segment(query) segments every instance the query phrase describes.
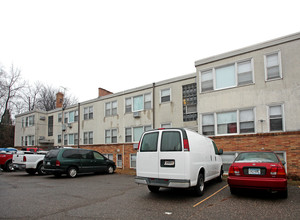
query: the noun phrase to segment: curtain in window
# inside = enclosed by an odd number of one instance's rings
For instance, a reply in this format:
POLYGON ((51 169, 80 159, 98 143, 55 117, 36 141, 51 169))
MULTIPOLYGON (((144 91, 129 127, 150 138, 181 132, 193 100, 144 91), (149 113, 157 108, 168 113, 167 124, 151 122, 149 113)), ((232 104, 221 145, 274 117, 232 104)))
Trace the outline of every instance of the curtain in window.
POLYGON ((283 114, 282 113, 281 106, 273 106, 271 107, 270 108, 270 118, 279 117, 283 114))
POLYGON ((143 106, 144 102, 143 99, 143 95, 139 96, 133 97, 133 111, 139 111, 143 110, 143 106))
POLYGON ((212 70, 207 70, 209 71, 205 71, 201 73, 201 89, 202 91, 206 91, 213 90, 213 77, 212 70))
POLYGON ((251 61, 249 60, 250 61, 246 61, 238 63, 238 84, 240 85, 248 83, 252 83, 253 82, 252 77, 252 70, 251 61))
POLYGON ((214 115, 212 114, 208 115, 203 115, 202 120, 202 124, 205 125, 214 125, 214 115))
POLYGON ((253 110, 251 109, 249 110, 244 110, 240 111, 240 122, 254 121, 254 117, 253 110))
POLYGON ((219 113, 217 114, 217 118, 218 124, 222 124, 235 123, 237 121, 236 112, 227 112, 225 113, 219 113))
POLYGON ((232 65, 228 66, 219 68, 216 68, 216 89, 218 89, 230 87, 234 86, 236 83, 235 73, 235 69, 234 65, 232 65))

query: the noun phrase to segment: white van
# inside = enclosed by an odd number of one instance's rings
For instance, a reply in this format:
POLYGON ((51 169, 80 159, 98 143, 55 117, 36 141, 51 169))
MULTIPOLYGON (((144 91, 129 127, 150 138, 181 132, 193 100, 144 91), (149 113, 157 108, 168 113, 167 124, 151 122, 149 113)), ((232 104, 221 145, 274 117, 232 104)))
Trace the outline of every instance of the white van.
POLYGON ((137 155, 137 162, 135 182, 138 184, 143 184, 148 185, 149 190, 152 192, 158 192, 160 187, 179 188, 188 188, 193 187, 197 195, 201 196, 204 191, 204 182, 216 178, 220 181, 222 181, 223 170, 222 161, 220 154, 224 153, 222 149, 218 150, 214 142, 210 139, 193 131, 179 128, 171 128, 169 129, 159 129, 146 132, 142 135, 139 145, 137 155))

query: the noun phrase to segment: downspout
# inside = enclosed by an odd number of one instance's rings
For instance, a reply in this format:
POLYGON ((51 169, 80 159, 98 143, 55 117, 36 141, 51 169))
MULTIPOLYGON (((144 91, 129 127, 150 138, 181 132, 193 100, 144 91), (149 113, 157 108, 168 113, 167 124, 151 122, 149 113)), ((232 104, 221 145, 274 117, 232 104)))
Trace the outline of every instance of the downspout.
POLYGON ((153 129, 155 129, 155 83, 153 83, 152 88, 152 93, 153 107, 152 109, 153 113, 152 117, 153 121, 152 123, 153 125, 153 129))
POLYGON ((123 143, 123 153, 122 160, 123 164, 122 165, 124 171, 125 163, 125 148, 123 143))
POLYGON ((76 147, 80 148, 80 103, 78 103, 78 146, 76 147))

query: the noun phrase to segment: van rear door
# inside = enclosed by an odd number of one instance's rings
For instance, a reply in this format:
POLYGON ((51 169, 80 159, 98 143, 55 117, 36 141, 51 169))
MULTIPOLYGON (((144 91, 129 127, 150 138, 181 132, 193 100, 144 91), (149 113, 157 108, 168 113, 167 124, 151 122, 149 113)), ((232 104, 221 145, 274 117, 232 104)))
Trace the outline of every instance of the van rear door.
POLYGON ((142 140, 140 144, 140 148, 137 154, 137 176, 155 178, 159 178, 158 176, 159 168, 158 143, 159 135, 159 131, 155 131, 153 132, 148 132, 143 135, 142 140))
POLYGON ((182 133, 185 132, 181 130, 171 129, 170 130, 166 129, 161 131, 161 136, 159 146, 159 178, 166 179, 186 179, 185 173, 185 156, 183 142, 183 138, 182 133))

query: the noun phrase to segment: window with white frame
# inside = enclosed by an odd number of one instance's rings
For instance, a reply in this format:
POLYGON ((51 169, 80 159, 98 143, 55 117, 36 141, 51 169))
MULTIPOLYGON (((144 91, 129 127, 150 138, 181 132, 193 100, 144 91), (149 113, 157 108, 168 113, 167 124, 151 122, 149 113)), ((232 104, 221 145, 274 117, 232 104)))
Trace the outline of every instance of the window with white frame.
POLYGON ((275 106, 269 106, 269 117, 270 131, 283 131, 283 109, 282 105, 277 105, 275 106))
POLYGON ((117 129, 111 129, 109 130, 105 130, 105 143, 109 144, 112 143, 117 143, 117 136, 118 134, 117 129))
POLYGON ((93 119, 93 106, 88 106, 90 107, 85 107, 84 110, 84 120, 93 119))
POLYGON ((281 54, 280 52, 276 52, 274 53, 273 53, 265 55, 265 64, 266 80, 270 80, 280 78, 282 78, 281 67, 281 54))
POLYGON ((148 94, 144 94, 144 109, 151 109, 152 105, 151 107, 152 103, 152 100, 151 93, 146 93, 148 94))
POLYGON ((35 144, 34 139, 34 135, 29 135, 27 136, 28 138, 28 145, 26 146, 34 146, 34 142, 35 144))
POLYGON ((78 110, 74 110, 76 111, 65 112, 64 117, 64 123, 72 123, 78 121, 78 110))
POLYGON ((132 128, 125 128, 125 142, 128 143, 132 142, 132 128))
POLYGON ((144 107, 143 95, 141 95, 133 97, 133 112, 141 111, 145 108, 144 107))
POLYGON ((114 102, 109 102, 105 104, 105 116, 112 116, 117 115, 117 101, 112 101, 114 102))
POLYGON ((214 89, 213 76, 213 72, 211 68, 210 70, 204 71, 201 72, 201 91, 203 92, 210 91, 214 89))
POLYGON ((77 133, 74 133, 70 134, 65 134, 64 137, 64 145, 77 145, 78 143, 78 135, 77 133))
POLYGON ((202 115, 202 131, 203 135, 215 135, 215 129, 214 114, 205 114, 207 115, 202 115))
POLYGON ((254 133, 255 131, 254 118, 254 114, 253 109, 249 109, 247 110, 240 110, 239 113, 240 133, 254 133))
POLYGON ((237 112, 235 111, 233 112, 217 113, 217 130, 218 134, 228 134, 237 133, 237 112))
POLYGON ((171 100, 171 90, 169 87, 168 89, 164 89, 160 91, 161 103, 168 102, 172 101, 171 100))
POLYGON ((228 88, 234 87, 247 84, 253 83, 253 69, 252 64, 253 62, 251 58, 246 60, 240 61, 224 66, 219 67, 215 67, 211 69, 202 71, 200 72, 201 92, 203 92, 228 88))
POLYGON ((132 112, 132 98, 130 97, 131 98, 126 98, 125 101, 125 113, 129 113, 132 112))
POLYGON ((58 113, 58 122, 62 122, 62 113, 58 113))
POLYGON ((68 135, 66 134, 64 134, 64 145, 68 145, 68 135))
POLYGON ((60 144, 62 140, 62 136, 60 135, 56 136, 58 137, 57 140, 58 143, 60 144))
POLYGON ((35 116, 33 115, 31 116, 25 117, 25 121, 24 122, 24 118, 22 118, 22 127, 27 127, 34 126, 35 120, 35 116), (25 122, 25 124, 23 123, 25 122))
POLYGON ((140 139, 143 133, 144 132, 148 131, 152 129, 152 126, 150 125, 146 126, 144 126, 134 127, 132 129, 133 133, 132 131, 133 135, 132 136, 132 142, 139 142, 140 139))
POLYGON ((242 61, 237 63, 237 71, 238 81, 238 85, 241 85, 253 83, 252 65, 251 59, 246 61, 242 61))
POLYGON ((205 135, 213 135, 232 134, 236 134, 241 133, 239 134, 248 133, 254 133, 255 131, 255 121, 254 110, 253 108, 249 109, 238 110, 234 111, 226 112, 215 113, 205 114, 202 115, 202 134, 205 135))
POLYGON ((121 168, 123 166, 122 155, 123 154, 117 154, 117 167, 121 168))
POLYGON ((130 168, 136 168, 136 154, 130 154, 130 168))
POLYGON ((84 132, 84 144, 93 144, 93 132, 91 131, 89 132, 84 132))

